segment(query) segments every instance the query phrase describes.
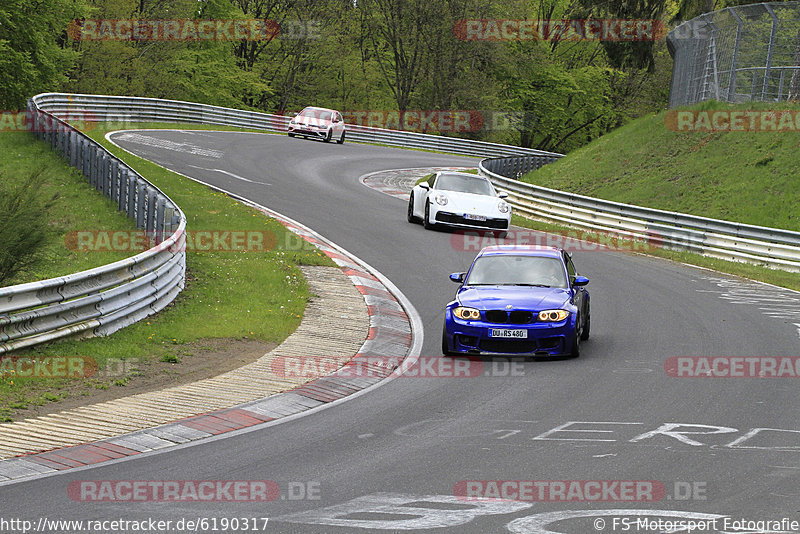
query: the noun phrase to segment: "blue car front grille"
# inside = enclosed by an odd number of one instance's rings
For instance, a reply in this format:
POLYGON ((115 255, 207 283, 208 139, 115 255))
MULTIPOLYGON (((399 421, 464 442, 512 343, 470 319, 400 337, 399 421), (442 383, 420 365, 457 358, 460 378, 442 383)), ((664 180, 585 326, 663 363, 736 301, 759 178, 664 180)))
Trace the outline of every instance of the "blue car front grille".
POLYGON ((528 324, 534 322, 534 318, 535 316, 533 312, 524 310, 514 310, 510 311, 504 310, 488 310, 484 312, 484 317, 486 322, 498 324, 528 324))

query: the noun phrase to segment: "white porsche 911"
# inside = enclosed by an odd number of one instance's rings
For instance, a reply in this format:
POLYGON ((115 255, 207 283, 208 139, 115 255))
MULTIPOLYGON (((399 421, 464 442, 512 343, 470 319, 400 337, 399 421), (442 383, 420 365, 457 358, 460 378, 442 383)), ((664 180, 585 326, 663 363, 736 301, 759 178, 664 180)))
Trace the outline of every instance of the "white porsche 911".
POLYGON ((511 207, 504 199, 509 195, 504 192, 498 193, 487 178, 474 174, 443 171, 433 174, 429 179, 418 184, 413 188, 409 199, 407 217, 408 221, 414 223, 422 221, 426 229, 441 225, 462 228, 493 231, 499 236, 504 236, 509 227, 511 218, 511 207))

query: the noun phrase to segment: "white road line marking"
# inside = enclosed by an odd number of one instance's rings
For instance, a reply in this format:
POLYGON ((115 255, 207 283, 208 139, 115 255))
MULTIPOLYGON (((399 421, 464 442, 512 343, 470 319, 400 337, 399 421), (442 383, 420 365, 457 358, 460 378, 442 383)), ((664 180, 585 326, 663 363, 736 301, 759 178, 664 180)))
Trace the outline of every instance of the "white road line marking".
POLYGON ((232 177, 236 179, 251 183, 259 183, 263 185, 272 185, 267 183, 254 181, 235 174, 221 169, 216 169, 208 168, 187 164, 187 166, 198 169, 203 170, 214 172, 218 172, 232 177))
POLYGON ((126 141, 130 143, 180 152, 217 159, 221 158, 223 154, 222 151, 204 148, 188 143, 181 143, 163 139, 159 139, 136 133, 124 133, 117 136, 118 140, 126 141))

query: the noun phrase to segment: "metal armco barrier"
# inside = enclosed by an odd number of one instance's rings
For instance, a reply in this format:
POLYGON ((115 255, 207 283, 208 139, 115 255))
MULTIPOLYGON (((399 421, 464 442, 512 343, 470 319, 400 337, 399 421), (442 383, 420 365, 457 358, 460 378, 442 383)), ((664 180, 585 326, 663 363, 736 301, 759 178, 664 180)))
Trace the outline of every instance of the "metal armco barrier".
POLYGON ((37 138, 47 142, 71 164, 82 172, 91 185, 108 197, 154 239, 155 247, 133 257, 93 269, 52 279, 0 288, 0 354, 79 333, 104 336, 159 311, 172 301, 183 288, 185 277, 185 238, 186 218, 176 204, 161 191, 94 141, 48 111, 38 95, 28 102, 29 123, 37 138))
POLYGON ((646 241, 652 246, 694 252, 727 260, 753 263, 800 273, 800 232, 749 225, 619 203, 541 187, 515 180, 519 174, 542 166, 541 159, 535 156, 484 159, 478 169, 497 186, 509 193, 509 201, 515 209, 528 216, 573 226, 600 233, 609 233, 636 240, 646 241))
MULTIPOLYGON (((291 117, 187 102, 149 98, 51 93, 37 96, 37 101, 41 108, 57 116, 95 121, 124 123, 131 122, 171 122, 222 125, 285 133, 291 117)), ((405 131, 400 131, 361 126, 347 125, 346 140, 381 144, 395 147, 425 149, 477 157, 502 156, 523 154, 557 158, 562 155, 538 150, 485 142, 405 131)))

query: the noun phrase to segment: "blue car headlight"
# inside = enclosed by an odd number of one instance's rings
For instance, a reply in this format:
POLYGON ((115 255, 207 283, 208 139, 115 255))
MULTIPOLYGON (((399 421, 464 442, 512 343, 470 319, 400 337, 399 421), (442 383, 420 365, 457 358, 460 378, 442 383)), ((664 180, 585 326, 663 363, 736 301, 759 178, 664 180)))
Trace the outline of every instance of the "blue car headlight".
POLYGON ((458 318, 464 320, 481 320, 480 311, 474 308, 458 306, 453 309, 453 314, 458 318))
POLYGON ((561 309, 554 309, 552 310, 544 310, 539 312, 538 316, 538 320, 544 322, 559 322, 565 320, 569 315, 569 311, 561 309))

